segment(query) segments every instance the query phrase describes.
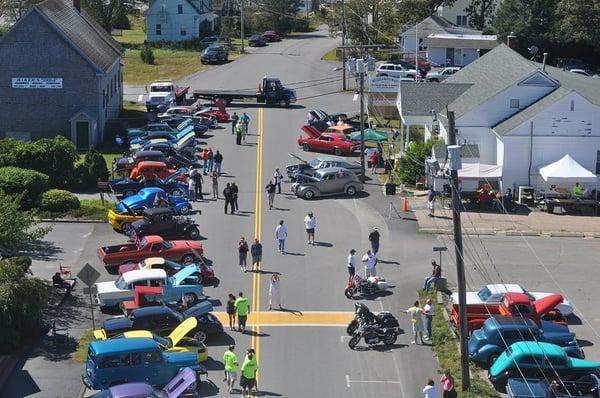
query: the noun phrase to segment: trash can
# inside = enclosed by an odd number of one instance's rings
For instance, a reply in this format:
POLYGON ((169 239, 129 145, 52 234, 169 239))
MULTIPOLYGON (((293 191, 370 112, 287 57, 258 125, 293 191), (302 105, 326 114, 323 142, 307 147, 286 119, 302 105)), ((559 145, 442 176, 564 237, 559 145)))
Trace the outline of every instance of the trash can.
POLYGON ((395 195, 396 193, 396 188, 397 188, 396 184, 392 183, 389 183, 385 184, 385 189, 386 195, 395 195))

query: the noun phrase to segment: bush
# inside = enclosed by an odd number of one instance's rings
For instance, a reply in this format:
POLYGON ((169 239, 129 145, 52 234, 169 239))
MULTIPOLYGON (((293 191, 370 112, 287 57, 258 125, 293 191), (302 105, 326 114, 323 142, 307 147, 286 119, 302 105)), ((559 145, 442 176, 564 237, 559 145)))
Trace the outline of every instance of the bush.
POLYGON ((74 173, 77 179, 77 185, 81 188, 96 188, 98 180, 103 181, 107 181, 109 177, 109 172, 104 158, 100 152, 96 150, 94 146, 91 146, 84 158, 83 162, 77 164, 74 173))
POLYGON ((68 191, 57 189, 51 189, 42 194, 41 200, 39 208, 43 211, 58 212, 63 212, 79 208, 80 204, 79 199, 72 193, 68 191))
POLYGON ((42 173, 33 170, 17 168, 18 167, 0 167, 0 190, 9 195, 18 195, 21 208, 27 209, 32 207, 37 204, 41 194, 47 190, 49 181, 49 177, 42 173))
POLYGON ((122 11, 115 16, 115 17, 113 25, 113 28, 118 29, 131 29, 131 24, 129 20, 126 12, 122 11))
POLYGON ((155 59, 152 48, 148 46, 145 46, 142 50, 140 54, 142 61, 147 64, 153 65, 155 60, 155 59))
POLYGON ((433 145, 437 143, 434 139, 424 143, 420 142, 411 142, 408 147, 407 152, 402 157, 399 162, 398 173, 400 180, 404 183, 414 186, 419 179, 425 176, 425 169, 424 162, 427 157, 431 156, 431 150, 433 145))

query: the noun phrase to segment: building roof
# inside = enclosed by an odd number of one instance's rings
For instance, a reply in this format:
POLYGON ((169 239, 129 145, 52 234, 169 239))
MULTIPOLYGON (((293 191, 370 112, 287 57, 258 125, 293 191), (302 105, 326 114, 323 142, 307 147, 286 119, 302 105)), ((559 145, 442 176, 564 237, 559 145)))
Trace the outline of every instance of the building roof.
MULTIPOLYGON (((479 147, 478 144, 466 144, 461 146, 460 152, 462 160, 473 159, 479 159, 480 157, 479 147)), ((433 154, 435 159, 439 161, 446 159, 447 145, 443 144, 437 144, 433 146, 433 154)))
MULTIPOLYGON (((447 33, 481 34, 482 32, 470 28, 457 26, 439 15, 433 14, 417 24, 418 32, 438 33, 442 34, 447 33)), ((407 32, 414 30, 414 25, 406 25, 400 32, 401 35, 407 32)))
POLYGON ((471 84, 446 84, 423 82, 401 82, 399 86, 401 104, 402 116, 431 116, 431 110, 441 112, 445 105, 450 103, 460 96, 471 87, 471 84))
POLYGON ((445 33, 441 34, 437 33, 433 33, 424 39, 424 44, 429 47, 465 48, 489 50, 499 45, 496 35, 466 34, 461 34, 445 33))
POLYGON ((41 13, 59 32, 63 34, 66 40, 81 53, 95 66, 102 71, 106 72, 113 64, 119 60, 123 52, 122 46, 118 43, 97 23, 84 11, 78 12, 73 6, 71 1, 67 0, 46 0, 41 3, 37 4, 33 8, 41 13))

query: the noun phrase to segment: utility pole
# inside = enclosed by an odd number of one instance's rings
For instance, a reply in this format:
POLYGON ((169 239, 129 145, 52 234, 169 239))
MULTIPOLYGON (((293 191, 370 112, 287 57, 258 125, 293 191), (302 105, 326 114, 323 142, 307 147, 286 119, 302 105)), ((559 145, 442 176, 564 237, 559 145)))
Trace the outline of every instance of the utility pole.
POLYGON ((346 21, 345 4, 344 0, 341 1, 342 7, 342 57, 343 67, 342 71, 343 77, 343 86, 342 88, 344 92, 347 89, 346 74, 346 51, 345 47, 346 27, 346 21))
POLYGON ((365 180, 365 153, 364 116, 364 79, 366 72, 366 67, 362 59, 358 59, 356 62, 356 70, 359 75, 360 81, 360 152, 361 174, 361 181, 364 182, 365 180))
POLYGON ((241 53, 244 53, 244 0, 240 0, 240 24, 241 44, 241 53))
POLYGON ((463 255, 462 235, 460 209, 462 204, 459 190, 458 171, 461 167, 460 152, 460 146, 457 145, 454 112, 447 111, 449 129, 448 136, 448 149, 450 160, 452 199, 452 204, 453 226, 458 287, 459 315, 459 326, 461 362, 462 391, 468 391, 470 387, 469 360, 467 343, 468 337, 468 329, 466 305, 466 288, 463 255))

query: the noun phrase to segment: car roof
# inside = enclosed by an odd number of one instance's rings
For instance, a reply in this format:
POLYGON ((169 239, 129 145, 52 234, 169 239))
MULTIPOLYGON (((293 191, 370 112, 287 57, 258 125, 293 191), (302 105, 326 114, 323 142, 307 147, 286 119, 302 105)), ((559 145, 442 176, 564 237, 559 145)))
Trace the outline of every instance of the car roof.
POLYGON ((343 157, 331 155, 321 155, 316 158, 322 161, 346 161, 343 157))
POLYGON ((146 209, 144 211, 144 215, 149 216, 153 216, 161 214, 174 214, 174 212, 171 208, 165 207, 160 207, 156 208, 152 208, 146 209))
POLYGON ((336 172, 344 172, 352 174, 348 169, 341 167, 330 167, 328 168, 324 168, 317 170, 317 173, 323 174, 327 173, 336 172))
POLYGON ((522 341, 520 342, 513 343, 510 347, 512 354, 517 356, 534 355, 543 355, 549 357, 566 357, 565 351, 559 346, 554 344, 542 342, 522 341))
POLYGON ((162 257, 150 257, 143 260, 142 261, 145 265, 149 265, 149 266, 161 264, 165 264, 166 260, 162 257))
POLYGON ((147 196, 154 193, 163 193, 165 192, 164 189, 157 187, 145 187, 147 188, 143 188, 138 191, 137 195, 142 196, 147 196))
POLYGON ((165 162, 153 161, 143 161, 139 163, 138 164, 137 168, 150 167, 166 167, 166 163, 165 162))
POLYGON ((164 242, 164 240, 161 236, 157 235, 148 235, 143 238, 144 239, 145 239, 147 243, 151 244, 160 243, 164 242))
POLYGON ((149 150, 144 150, 137 152, 134 156, 136 159, 140 157, 147 156, 163 156, 164 158, 164 154, 163 153, 159 151, 149 150))
POLYGON ((524 329, 538 329, 537 325, 531 319, 522 317, 513 317, 507 316, 493 315, 492 317, 485 321, 485 323, 496 328, 516 328, 518 327, 524 329))
POLYGON ((133 310, 131 314, 131 318, 141 318, 149 316, 164 314, 172 313, 174 311, 168 307, 163 305, 164 306, 152 306, 140 308, 133 310))
POLYGON ((121 397, 140 396, 150 396, 154 390, 153 387, 146 383, 142 382, 135 382, 133 383, 127 383, 111 387, 109 389, 112 397, 117 398, 121 397))
POLYGON ((129 339, 119 339, 99 340, 90 342, 89 345, 90 349, 97 355, 119 352, 141 351, 151 349, 156 349, 158 346, 156 342, 149 338, 133 338, 129 339))
POLYGON ((508 301, 511 304, 530 304, 531 300, 530 297, 525 294, 521 293, 505 293, 504 296, 508 301))
POLYGON ((164 269, 142 269, 140 270, 132 270, 124 273, 122 276, 125 282, 129 284, 139 281, 150 279, 166 279, 166 273, 164 269))
POLYGON ((492 294, 501 293, 513 292, 516 293, 524 293, 524 290, 520 285, 516 284, 489 284, 485 286, 489 289, 492 294))

